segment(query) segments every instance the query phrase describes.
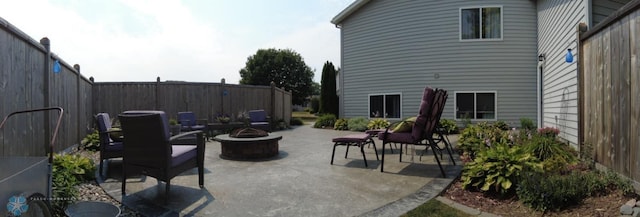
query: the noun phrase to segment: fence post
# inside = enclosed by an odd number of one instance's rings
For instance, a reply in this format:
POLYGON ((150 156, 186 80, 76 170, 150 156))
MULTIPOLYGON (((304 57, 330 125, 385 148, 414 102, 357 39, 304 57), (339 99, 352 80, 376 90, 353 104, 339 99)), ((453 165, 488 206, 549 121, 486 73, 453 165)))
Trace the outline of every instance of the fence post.
MULTIPOLYGON (((585 76, 581 73, 584 73, 584 59, 585 61, 583 42, 580 40, 581 36, 589 29, 585 23, 579 23, 577 28, 578 48, 578 66, 577 70, 578 70, 577 74, 578 84, 578 117, 578 144, 577 144, 579 151, 579 155, 582 155, 584 150, 584 130, 585 130, 583 113, 584 107, 583 102, 584 104, 584 78, 585 76)), ((593 155, 593 152, 588 154, 593 155)))
POLYGON ((270 96, 271 104, 271 112, 270 112, 271 119, 273 122, 276 117, 275 115, 276 103, 276 99, 275 95, 276 87, 275 82, 272 81, 270 84, 271 90, 271 98, 270 96))
MULTIPOLYGON (((46 50, 46 55, 44 61, 43 80, 44 78, 43 87, 44 107, 50 107, 50 90, 49 92, 50 86, 50 60, 51 56, 50 45, 50 41, 46 36, 40 40, 40 44, 44 46, 46 50)), ((45 150, 49 150, 47 146, 47 142, 50 138, 51 140, 50 118, 49 112, 44 112, 44 138, 45 144, 44 142, 45 150)))
POLYGON ((154 108, 155 110, 159 110, 159 89, 160 81, 160 77, 158 76, 156 80, 155 95, 155 99, 154 108))
POLYGON ((80 113, 81 111, 81 87, 80 89, 81 82, 80 69, 80 65, 78 64, 74 64, 73 68, 76 70, 77 74, 77 84, 76 91, 77 99, 76 108, 78 113, 77 118, 77 138, 80 139, 76 142, 80 143, 80 140, 84 137, 81 132, 82 132, 82 128, 81 119, 84 119, 86 114, 82 113, 80 113))
POLYGON ((221 90, 220 94, 221 104, 221 114, 224 114, 224 109, 225 93, 226 89, 225 84, 226 82, 224 78, 222 78, 221 81, 221 90))

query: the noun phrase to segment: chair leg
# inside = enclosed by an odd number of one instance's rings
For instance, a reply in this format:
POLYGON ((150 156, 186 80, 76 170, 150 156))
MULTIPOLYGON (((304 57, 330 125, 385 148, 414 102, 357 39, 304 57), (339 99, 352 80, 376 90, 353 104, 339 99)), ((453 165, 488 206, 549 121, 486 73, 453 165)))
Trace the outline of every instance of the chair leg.
POLYGON ((99 175, 101 178, 104 177, 103 172, 103 163, 104 159, 101 158, 100 160, 99 167, 99 175))
POLYGON ((170 180, 169 178, 166 182, 165 180, 165 191, 164 200, 164 204, 167 204, 168 203, 168 199, 170 190, 170 180))
POLYGON ((384 163, 385 153, 385 147, 386 143, 387 142, 383 141, 382 148, 382 156, 380 170, 381 172, 385 172, 383 170, 384 163))
POLYGON ((400 143, 399 153, 400 151, 399 156, 400 154, 399 158, 399 162, 402 162, 402 149, 403 143, 400 143))
POLYGON ((446 178, 446 175, 444 170, 438 157, 437 156, 436 152, 435 154, 435 150, 432 146, 431 150, 432 149, 434 156, 434 157, 436 160, 443 176, 443 178, 446 178))
POLYGON ((375 143, 372 139, 367 140, 369 141, 369 145, 373 144, 375 155, 376 153, 376 158, 379 162, 380 158, 379 160, 377 149, 375 143))
POLYGON ((126 171, 124 167, 124 163, 123 166, 122 177, 121 184, 121 188, 122 200, 124 200, 124 196, 126 195, 126 174, 125 170, 126 171))
POLYGON ((199 180, 199 186, 201 189, 204 188, 204 168, 203 164, 201 164, 198 166, 199 180))
POLYGON ((365 167, 369 167, 368 166, 365 153, 364 152, 364 144, 362 143, 360 143, 360 146, 359 144, 363 158, 364 159, 365 167))
POLYGON ((332 155, 331 159, 331 163, 330 163, 332 166, 334 159, 336 146, 338 145, 337 141, 336 143, 334 143, 332 155))
POLYGON ((346 143, 346 147, 345 158, 346 159, 348 154, 350 143, 346 143))
POLYGON ((453 165, 456 165, 456 163, 452 155, 452 150, 451 143, 449 141, 448 137, 443 137, 443 135, 440 136, 442 137, 444 144, 445 142, 445 147, 447 150, 450 157, 451 162, 452 160, 453 165))

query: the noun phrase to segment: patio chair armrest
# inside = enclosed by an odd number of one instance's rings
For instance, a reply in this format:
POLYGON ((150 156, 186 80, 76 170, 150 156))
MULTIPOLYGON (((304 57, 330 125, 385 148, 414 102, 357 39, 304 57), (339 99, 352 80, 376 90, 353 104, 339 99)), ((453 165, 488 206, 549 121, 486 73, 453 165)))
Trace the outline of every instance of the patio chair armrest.
POLYGON ((108 130, 103 133, 119 132, 122 132, 122 129, 115 129, 115 130, 112 128, 108 130))
POLYGON ((172 136, 170 137, 170 141, 174 141, 183 137, 184 137, 195 134, 201 134, 204 132, 200 130, 196 130, 194 131, 190 131, 178 134, 179 135, 172 136))

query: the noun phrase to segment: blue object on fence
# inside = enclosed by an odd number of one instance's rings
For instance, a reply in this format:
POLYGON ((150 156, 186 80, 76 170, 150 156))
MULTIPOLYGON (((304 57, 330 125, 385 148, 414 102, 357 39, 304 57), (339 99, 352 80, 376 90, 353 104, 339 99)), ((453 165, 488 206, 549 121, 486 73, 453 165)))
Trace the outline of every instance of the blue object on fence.
POLYGON ((228 95, 228 91, 227 90, 223 90, 223 96, 227 96, 228 95))
POLYGON ((573 57, 572 52, 571 54, 572 49, 568 49, 565 59, 567 63, 572 63, 573 61, 573 57))
POLYGON ((55 60, 53 68, 53 72, 57 74, 61 71, 61 67, 59 61, 60 60, 55 60))

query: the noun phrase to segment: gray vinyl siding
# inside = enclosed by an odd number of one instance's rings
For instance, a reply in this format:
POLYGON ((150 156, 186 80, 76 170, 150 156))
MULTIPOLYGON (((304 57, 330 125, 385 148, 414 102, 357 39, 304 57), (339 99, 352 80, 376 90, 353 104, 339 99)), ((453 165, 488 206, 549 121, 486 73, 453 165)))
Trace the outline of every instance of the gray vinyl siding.
POLYGON ((536 15, 535 2, 526 0, 476 1, 421 1, 399 0, 376 0, 368 3, 341 22, 342 62, 341 110, 344 117, 368 117, 368 94, 381 93, 402 93, 402 117, 416 116, 418 110, 423 88, 427 86, 446 89, 450 93, 442 118, 453 119, 455 113, 454 102, 454 91, 497 91, 497 119, 518 127, 520 118, 525 117, 536 120, 537 105, 536 92, 537 66, 536 15), (503 15, 503 41, 482 41, 464 42, 459 40, 459 11, 461 7, 502 6, 503 15))
POLYGON ((611 14, 629 2, 631 1, 629 0, 592 0, 592 12, 593 18, 592 16, 593 27, 602 21, 611 14))
POLYGON ((587 0, 553 0, 549 1, 537 1, 538 13, 538 51, 545 54, 546 60, 542 63, 543 71, 543 126, 550 127, 556 127, 561 131, 559 136, 570 142, 572 145, 577 146, 578 140, 578 113, 577 100, 578 96, 577 83, 577 33, 576 31, 578 24, 582 22, 587 23, 586 11, 587 0), (574 63, 565 63, 565 56, 569 47, 574 55, 574 63))

